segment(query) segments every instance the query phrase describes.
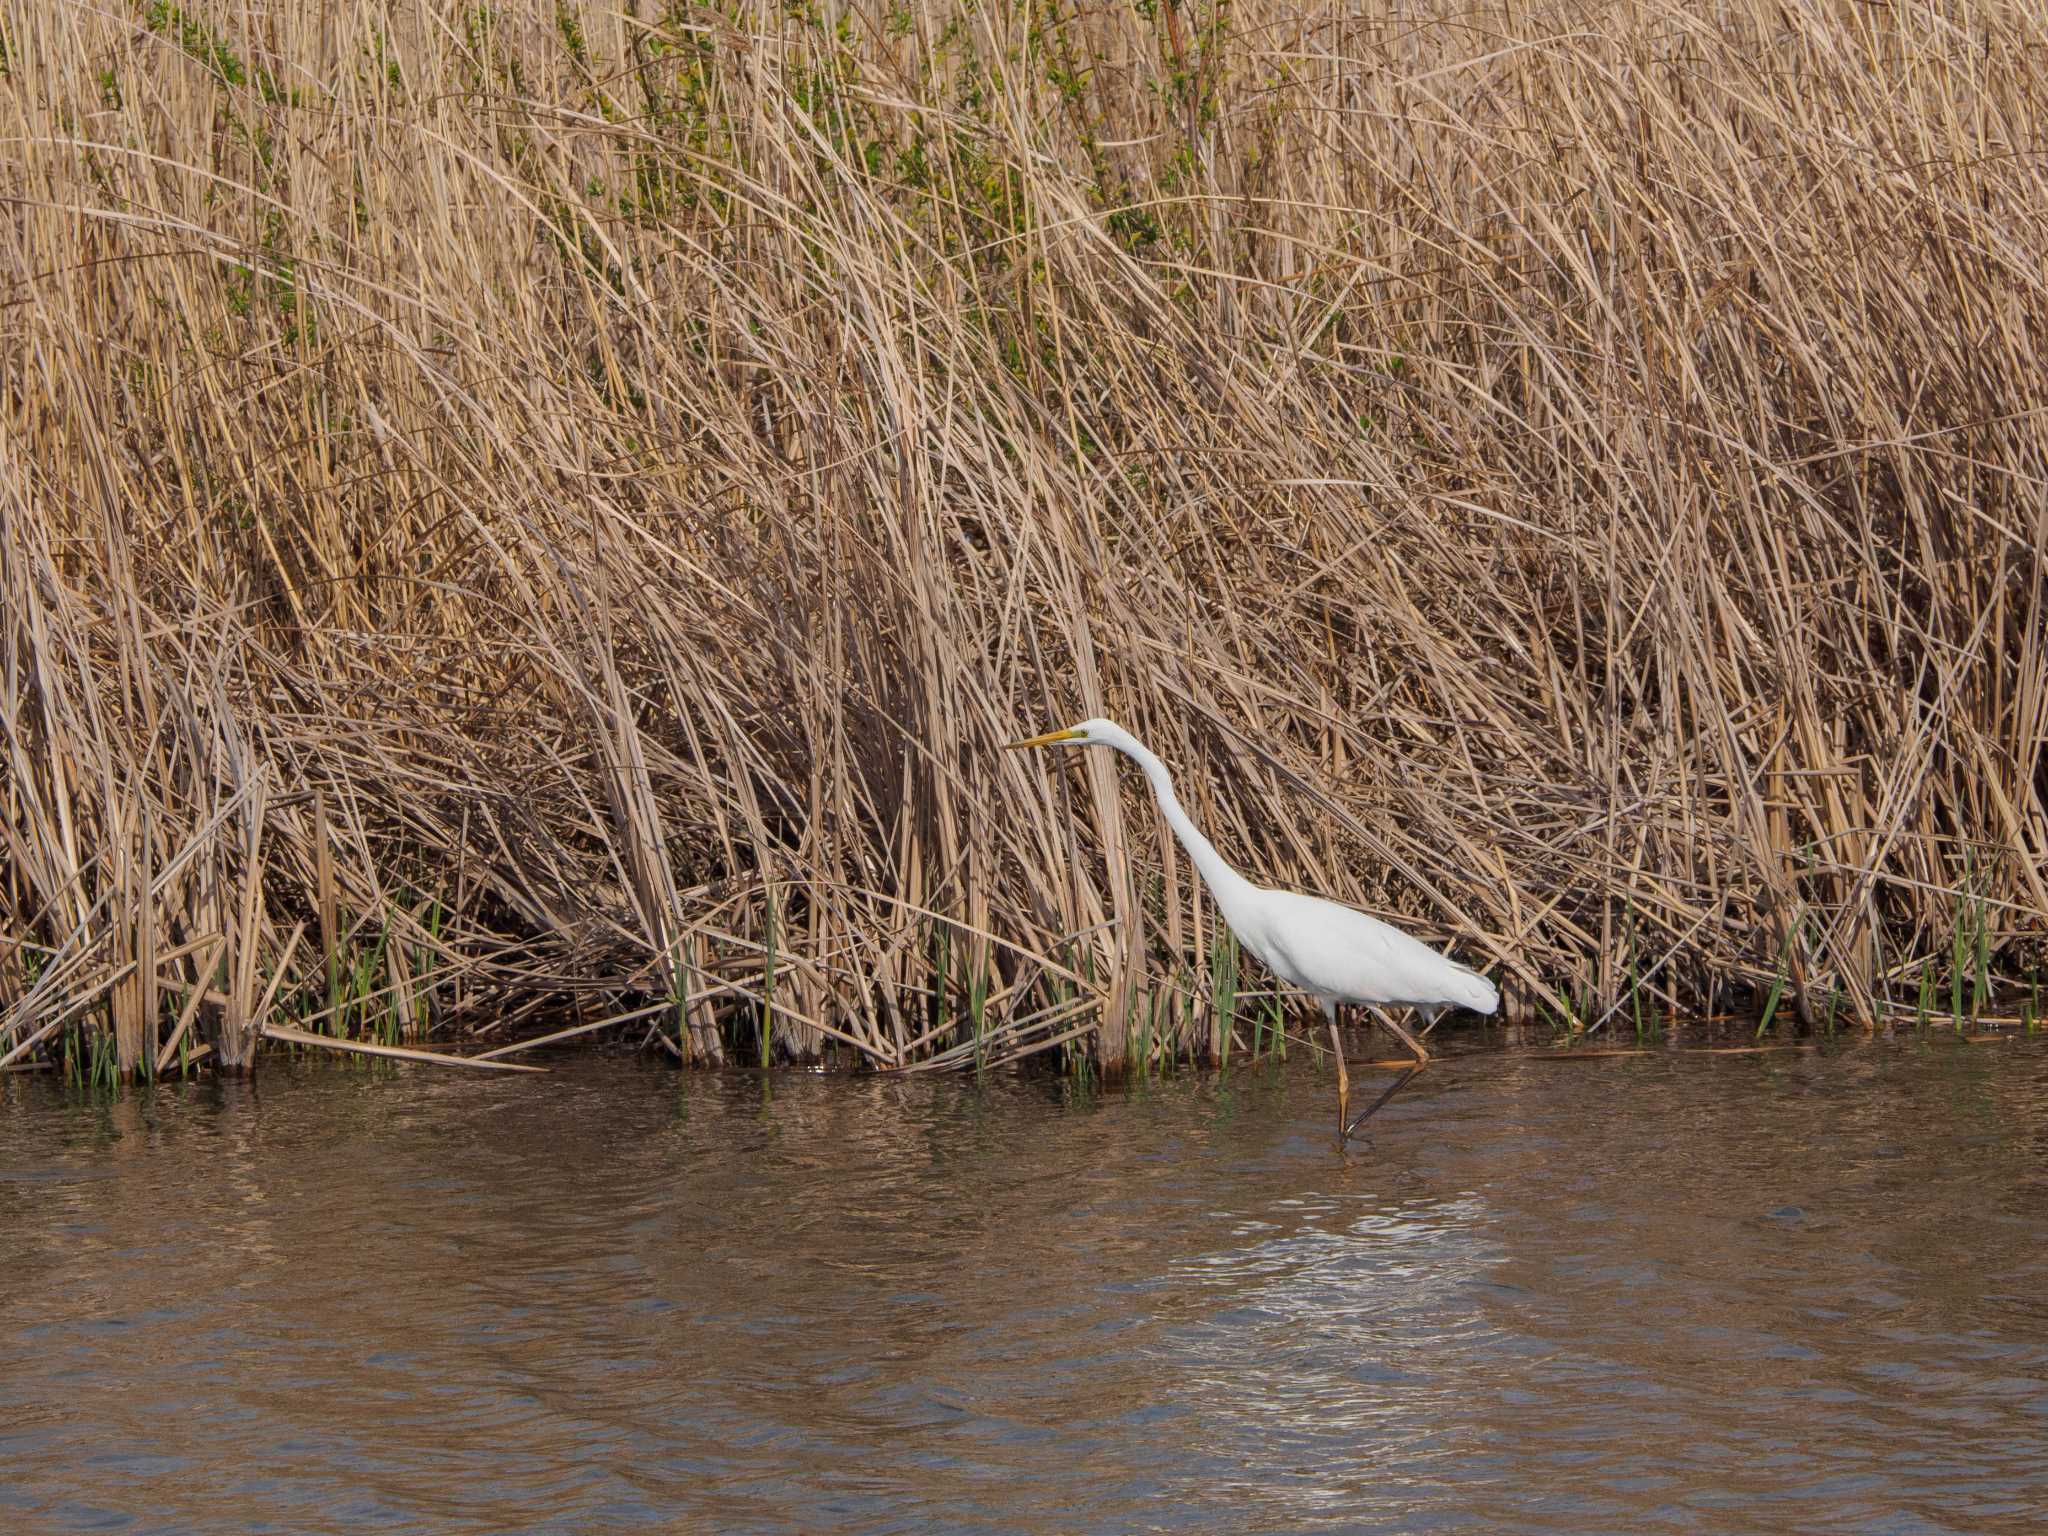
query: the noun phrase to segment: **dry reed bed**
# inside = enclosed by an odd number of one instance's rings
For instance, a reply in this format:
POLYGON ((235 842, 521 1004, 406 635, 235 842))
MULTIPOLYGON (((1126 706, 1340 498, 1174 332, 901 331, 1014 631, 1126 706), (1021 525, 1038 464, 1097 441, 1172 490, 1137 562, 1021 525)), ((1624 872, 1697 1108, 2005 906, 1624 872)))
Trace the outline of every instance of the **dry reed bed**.
POLYGON ((1107 1067, 1220 1048, 1231 977, 1209 913, 1134 780, 1100 759, 1053 769, 994 750, 1008 736, 1104 710, 1155 743, 1227 853, 1255 872, 1394 914, 1505 979, 1514 1006, 1575 1021, 1740 1003, 1779 980, 1804 1014, 1869 1020, 2039 965, 2048 910, 2044 131, 2048 22, 2023 0, 1391 7, 867 3, 844 7, 0 2, 5 388, 0 394, 1 1061, 106 1034, 108 1063, 247 1062, 267 1019, 349 1037, 505 1043, 621 1015, 699 1061, 837 1051, 886 1065, 991 1062, 1058 1045, 1107 1067))

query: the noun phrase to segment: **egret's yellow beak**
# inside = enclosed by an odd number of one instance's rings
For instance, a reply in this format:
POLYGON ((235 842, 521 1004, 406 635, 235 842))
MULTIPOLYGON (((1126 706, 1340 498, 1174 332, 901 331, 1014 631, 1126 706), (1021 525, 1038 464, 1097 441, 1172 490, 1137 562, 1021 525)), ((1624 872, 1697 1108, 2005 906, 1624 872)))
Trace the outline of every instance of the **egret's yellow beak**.
POLYGON ((1085 733, 1078 729, 1070 728, 1051 732, 1007 744, 1006 751, 1044 746, 1083 738, 1085 733))

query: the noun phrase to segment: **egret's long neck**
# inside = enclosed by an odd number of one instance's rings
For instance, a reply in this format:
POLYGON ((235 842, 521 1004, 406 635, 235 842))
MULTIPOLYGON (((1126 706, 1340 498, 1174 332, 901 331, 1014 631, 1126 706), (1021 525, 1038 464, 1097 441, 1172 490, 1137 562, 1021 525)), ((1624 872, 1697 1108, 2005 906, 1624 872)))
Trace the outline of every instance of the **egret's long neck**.
POLYGON ((1118 743, 1119 748, 1136 761, 1151 784, 1162 814, 1228 916, 1237 896, 1251 889, 1249 882, 1228 865, 1210 842, 1188 816, 1178 800, 1169 772, 1161 761, 1140 743, 1133 740, 1126 744, 1118 743))

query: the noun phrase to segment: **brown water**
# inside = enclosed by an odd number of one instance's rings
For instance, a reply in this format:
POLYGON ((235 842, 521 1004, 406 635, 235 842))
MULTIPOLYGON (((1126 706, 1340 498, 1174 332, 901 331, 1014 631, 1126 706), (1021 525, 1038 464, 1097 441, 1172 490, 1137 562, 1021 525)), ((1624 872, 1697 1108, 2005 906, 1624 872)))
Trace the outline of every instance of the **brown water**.
POLYGON ((1559 1065, 1495 1053, 1440 1064, 1391 1104, 1364 1148, 1332 1149, 1330 1082, 1302 1066, 1180 1081, 1087 1101, 1017 1081, 688 1078, 625 1061, 569 1058, 551 1078, 485 1079, 412 1067, 383 1075, 272 1065, 257 1087, 206 1082, 92 1108, 21 1077, 0 1084, 0 1530, 1874 1532, 2048 1529, 2048 1048, 1944 1043, 1753 1056, 1637 1057, 1559 1065))

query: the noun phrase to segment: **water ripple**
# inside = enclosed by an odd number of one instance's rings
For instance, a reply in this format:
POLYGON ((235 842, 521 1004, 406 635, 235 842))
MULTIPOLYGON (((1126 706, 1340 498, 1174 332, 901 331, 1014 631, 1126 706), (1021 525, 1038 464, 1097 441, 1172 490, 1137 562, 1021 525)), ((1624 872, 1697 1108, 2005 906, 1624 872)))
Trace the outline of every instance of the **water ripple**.
POLYGON ((82 1109, 45 1084, 0 1081, 0 1524, 10 1531, 1135 1531, 1870 1532, 2031 1530, 2048 1500, 2048 1281, 2048 1055, 2015 1045, 1991 1071, 1980 1052, 1884 1048, 1783 1059, 1640 1057, 1564 1069, 1490 1056, 1443 1064, 1390 1104, 1362 1151, 1330 1148, 1328 1082, 1297 1066, 1077 1100, 1034 1084, 681 1078, 628 1063, 583 1059, 545 1080, 478 1083, 422 1072, 273 1071, 259 1086, 202 1084, 82 1109))

